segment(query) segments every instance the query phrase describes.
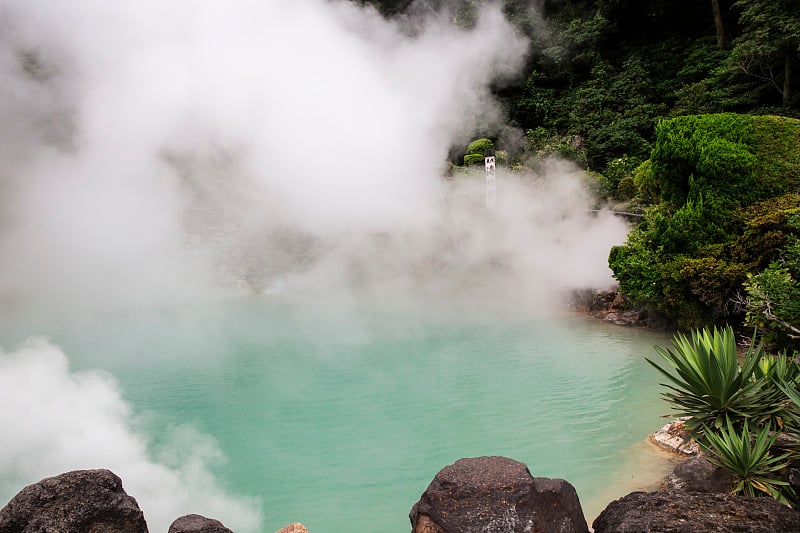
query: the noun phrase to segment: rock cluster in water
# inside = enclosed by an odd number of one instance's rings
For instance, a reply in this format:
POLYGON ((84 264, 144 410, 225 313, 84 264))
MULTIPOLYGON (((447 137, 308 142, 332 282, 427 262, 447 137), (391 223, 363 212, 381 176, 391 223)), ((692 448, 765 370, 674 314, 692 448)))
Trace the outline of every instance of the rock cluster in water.
POLYGON ((637 327, 660 328, 663 324, 660 318, 651 314, 644 308, 636 307, 621 293, 617 291, 591 290, 573 292, 570 303, 572 309, 581 313, 585 313, 613 324, 631 327, 637 327))
MULTIPOLYGON (((576 490, 565 480, 533 477, 525 464, 504 457, 477 457, 458 460, 438 473, 409 514, 413 533, 551 533, 589 533, 576 490)), ((669 533, 704 531, 714 533, 800 531, 800 513, 769 498, 748 498, 726 494, 732 481, 699 454, 682 463, 665 482, 665 490, 652 492, 634 492, 608 505, 592 524, 595 533, 654 531, 669 533)), ((0 533, 149 533, 143 514, 134 498, 124 492, 120 478, 108 470, 80 470, 45 479, 23 489, 0 511, 0 533)), ((176 519, 167 533, 233 533, 219 521, 193 513, 176 519)), ((309 533, 301 523, 292 523, 276 533, 309 533)))

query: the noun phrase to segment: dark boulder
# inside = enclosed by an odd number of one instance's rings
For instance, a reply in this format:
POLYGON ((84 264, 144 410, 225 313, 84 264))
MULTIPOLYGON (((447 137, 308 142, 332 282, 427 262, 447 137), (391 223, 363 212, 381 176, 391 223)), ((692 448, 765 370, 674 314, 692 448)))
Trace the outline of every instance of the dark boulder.
POLYGON ((673 470, 664 481, 664 489, 669 490, 678 490, 688 492, 706 492, 729 493, 734 484, 733 476, 720 467, 710 462, 705 455, 700 454, 677 464, 673 470))
POLYGON ((593 522, 594 533, 634 533, 648 532, 671 533, 768 533, 800 531, 800 514, 770 498, 751 498, 718 493, 701 493, 667 491, 649 493, 635 492, 611 503, 593 522))
POLYGON ((220 521, 202 516, 197 514, 189 514, 176 519, 169 528, 168 533, 234 533, 223 525, 220 521))
POLYGON ((128 495, 123 489, 120 478, 108 470, 79 470, 44 479, 21 490, 0 512, 0 533, 147 533, 148 529, 143 514, 134 498, 128 495))
POLYGON ((410 512, 412 533, 515 533, 588 532, 588 528, 575 488, 562 479, 533 478, 525 464, 503 457, 479 457, 459 460, 439 472, 410 512))

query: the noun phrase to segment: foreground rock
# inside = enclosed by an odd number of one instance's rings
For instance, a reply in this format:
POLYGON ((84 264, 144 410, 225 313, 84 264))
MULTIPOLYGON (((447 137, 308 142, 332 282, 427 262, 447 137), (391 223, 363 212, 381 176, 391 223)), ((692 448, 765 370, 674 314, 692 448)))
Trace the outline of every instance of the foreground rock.
POLYGON ((148 529, 143 514, 134 498, 128 495, 123 489, 120 478, 108 470, 79 470, 44 479, 23 489, 0 511, 0 533, 147 533, 148 529))
POLYGON ((704 532, 709 533, 767 533, 800 531, 800 514, 770 498, 752 498, 715 493, 694 493, 668 491, 648 493, 635 492, 611 503, 593 522, 594 533, 631 533, 635 532, 684 533, 704 532))
POLYGON ((409 516, 412 526, 412 533, 467 533, 471 532, 494 533, 551 533, 584 533, 589 531, 575 490, 568 482, 559 479, 533 478, 524 464, 504 457, 479 457, 459 460, 443 469, 437 474, 420 499, 412 508, 409 516))
POLYGON ((168 533, 234 533, 217 520, 205 517, 201 515, 193 514, 189 514, 176 519, 169 528, 168 533))
POLYGON ((720 467, 710 462, 704 454, 701 454, 680 462, 665 479, 663 483, 665 489, 670 490, 688 492, 702 492, 729 493, 734 484, 733 476, 720 467))

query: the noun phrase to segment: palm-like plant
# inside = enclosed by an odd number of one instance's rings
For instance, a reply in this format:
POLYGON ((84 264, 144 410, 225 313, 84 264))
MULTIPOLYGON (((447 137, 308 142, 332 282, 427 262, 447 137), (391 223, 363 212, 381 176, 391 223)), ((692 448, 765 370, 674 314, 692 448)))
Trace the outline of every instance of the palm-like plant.
POLYGON ((729 418, 725 421, 727 427, 705 432, 705 442, 701 442, 701 446, 713 456, 709 460, 734 475, 736 483, 731 492, 748 496, 768 495, 783 503, 789 503, 789 498, 794 496, 791 488, 786 481, 778 479, 778 472, 788 466, 790 453, 783 453, 779 455, 772 455, 770 451, 778 436, 777 432, 770 437, 771 425, 766 425, 760 428, 753 438, 750 432, 748 421, 744 421, 741 430, 737 430, 729 418))
POLYGON ((754 379, 760 379, 765 378, 771 380, 777 384, 779 383, 796 384, 800 376, 800 366, 797 360, 782 353, 783 354, 771 355, 767 354, 762 357, 758 364, 754 369, 754 379))
POLYGON ((800 391, 797 387, 797 380, 787 380, 779 381, 777 385, 786 396, 790 402, 790 406, 785 409, 783 413, 786 423, 783 430, 793 443, 789 447, 796 452, 800 452, 800 391))
POLYGON ((766 420, 781 409, 781 392, 767 377, 755 378, 755 372, 763 356, 763 345, 751 345, 740 364, 733 329, 727 326, 723 331, 715 328, 711 332, 706 328, 692 332, 691 339, 680 333, 675 336, 672 347, 666 349, 656 346, 656 351, 668 364, 672 371, 663 368, 651 360, 646 359, 671 382, 661 384, 671 390, 662 394, 681 415, 688 416, 687 429, 698 439, 706 433, 705 428, 722 429, 726 419, 732 419, 737 427, 748 418, 766 420))

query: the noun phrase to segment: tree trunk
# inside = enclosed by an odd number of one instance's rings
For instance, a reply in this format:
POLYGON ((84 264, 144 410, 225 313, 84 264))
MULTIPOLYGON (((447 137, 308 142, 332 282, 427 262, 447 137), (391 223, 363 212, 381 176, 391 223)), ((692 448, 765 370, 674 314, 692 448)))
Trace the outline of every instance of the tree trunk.
POLYGON ((725 35, 722 17, 719 0, 711 0, 712 8, 716 29, 717 43, 719 48, 722 49, 725 47, 725 35))
POLYGON ((787 53, 785 58, 784 75, 783 92, 782 90, 783 102, 783 107, 788 109, 791 99, 791 74, 792 76, 791 67, 791 53, 787 53))

